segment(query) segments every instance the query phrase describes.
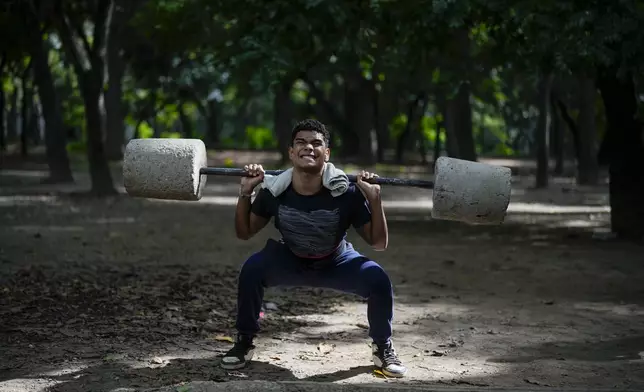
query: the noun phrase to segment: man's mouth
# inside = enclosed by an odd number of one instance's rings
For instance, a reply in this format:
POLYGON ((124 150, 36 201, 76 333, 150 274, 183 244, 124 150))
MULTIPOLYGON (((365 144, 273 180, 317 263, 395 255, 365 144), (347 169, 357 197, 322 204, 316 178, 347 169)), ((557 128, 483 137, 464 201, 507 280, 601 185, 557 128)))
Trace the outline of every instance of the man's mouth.
POLYGON ((314 155, 310 154, 304 154, 306 155, 302 155, 299 157, 306 160, 315 161, 315 159, 314 155))

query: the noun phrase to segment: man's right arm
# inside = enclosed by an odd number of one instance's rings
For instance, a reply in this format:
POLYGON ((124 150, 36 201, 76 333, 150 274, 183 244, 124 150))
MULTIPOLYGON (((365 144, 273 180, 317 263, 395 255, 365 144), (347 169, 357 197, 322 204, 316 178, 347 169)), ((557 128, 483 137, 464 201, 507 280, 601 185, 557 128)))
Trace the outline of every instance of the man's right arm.
MULTIPOLYGON (((244 240, 247 240, 251 238, 265 227, 270 220, 270 216, 266 217, 258 215, 251 211, 252 205, 250 196, 240 196, 237 203, 235 215, 235 227, 237 238, 244 240)), ((261 198, 261 191, 255 200, 255 203, 262 203, 266 201, 261 198)))

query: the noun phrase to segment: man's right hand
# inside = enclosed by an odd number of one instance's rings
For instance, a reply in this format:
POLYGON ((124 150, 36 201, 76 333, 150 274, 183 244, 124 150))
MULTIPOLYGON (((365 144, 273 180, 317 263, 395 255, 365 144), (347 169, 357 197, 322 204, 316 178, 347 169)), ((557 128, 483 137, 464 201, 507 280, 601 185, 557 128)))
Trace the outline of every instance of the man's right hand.
POLYGON ((247 177, 245 176, 241 178, 241 191, 246 194, 252 193, 256 186, 262 182, 264 178, 264 170, 262 166, 258 164, 250 164, 244 166, 244 170, 251 175, 247 177))

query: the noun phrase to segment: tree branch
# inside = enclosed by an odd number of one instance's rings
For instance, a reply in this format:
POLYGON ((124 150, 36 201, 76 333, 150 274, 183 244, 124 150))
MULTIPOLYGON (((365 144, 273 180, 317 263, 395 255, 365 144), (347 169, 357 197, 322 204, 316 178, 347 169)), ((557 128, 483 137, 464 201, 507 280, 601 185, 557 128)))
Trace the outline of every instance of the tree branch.
POLYGON ((559 98, 557 98, 556 102, 562 116, 567 125, 569 130, 573 136, 573 143, 575 147, 575 151, 577 159, 579 160, 580 150, 580 137, 576 122, 569 113, 568 109, 565 103, 559 98))
POLYGON ((33 57, 30 56, 27 64, 25 68, 22 73, 22 79, 26 78, 31 70, 33 61, 33 57))
POLYGON ((72 63, 79 77, 81 77, 91 68, 87 58, 84 58, 80 48, 75 41, 72 26, 63 8, 60 4, 58 8, 59 19, 57 24, 59 28, 60 36, 61 42, 62 40, 64 50, 68 53, 72 61, 72 63))
POLYGON ((319 104, 320 106, 332 120, 335 124, 339 125, 341 130, 343 131, 346 129, 347 125, 343 117, 339 112, 326 98, 323 93, 315 84, 309 77, 305 71, 300 74, 300 79, 308 85, 313 96, 319 104))
POLYGON ((74 22, 70 22, 70 24, 79 40, 80 40, 85 52, 87 58, 90 58, 90 54, 92 53, 92 48, 88 41, 83 28, 83 23, 76 20, 72 21, 74 22))
POLYGON ((89 61, 90 56, 92 49, 87 37, 83 28, 83 18, 81 17, 79 21, 78 15, 70 10, 69 11, 64 8, 64 5, 61 5, 60 9, 61 15, 66 21, 68 25, 71 39, 74 40, 76 47, 78 51, 86 61, 89 61), (85 53, 80 53, 80 49, 77 42, 79 40, 85 53))
POLYGON ((93 50, 91 55, 93 59, 103 58, 105 56, 113 12, 113 0, 98 0, 97 10, 94 16, 94 33, 93 31, 94 43, 93 50))

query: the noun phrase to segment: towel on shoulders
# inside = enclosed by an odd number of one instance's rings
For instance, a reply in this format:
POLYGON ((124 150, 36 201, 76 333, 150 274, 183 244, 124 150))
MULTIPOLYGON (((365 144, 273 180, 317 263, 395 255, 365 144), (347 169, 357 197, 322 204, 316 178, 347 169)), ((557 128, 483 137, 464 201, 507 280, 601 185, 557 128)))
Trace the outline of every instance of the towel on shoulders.
MULTIPOLYGON (((323 186, 330 190, 332 196, 336 197, 345 193, 349 186, 349 180, 347 175, 341 170, 336 168, 332 163, 328 162, 325 165, 323 173, 323 186)), ((286 190, 291 183, 292 179, 292 168, 291 168, 276 176, 270 175, 265 175, 261 187, 269 190, 272 195, 276 197, 286 190)))

